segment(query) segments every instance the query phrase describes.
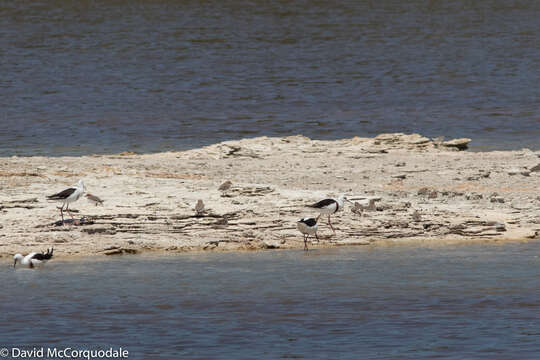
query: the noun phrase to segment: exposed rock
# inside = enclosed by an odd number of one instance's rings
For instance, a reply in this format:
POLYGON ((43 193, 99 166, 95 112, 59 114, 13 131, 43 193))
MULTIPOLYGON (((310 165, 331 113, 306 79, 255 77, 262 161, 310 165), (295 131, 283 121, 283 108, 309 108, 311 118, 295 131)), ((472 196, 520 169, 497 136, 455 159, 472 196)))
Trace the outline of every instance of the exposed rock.
POLYGON ((467 193, 466 195, 466 199, 469 200, 479 200, 483 199, 483 195, 482 194, 474 193, 467 193))
POLYGON ((426 137, 424 137, 418 134, 412 134, 405 137, 405 141, 411 144, 419 145, 420 144, 425 144, 430 142, 430 139, 426 137))
POLYGON ((123 253, 122 249, 112 249, 110 250, 104 251, 103 254, 106 255, 118 255, 123 253))
POLYGON ((263 248, 268 249, 277 249, 281 247, 281 242, 276 240, 264 240, 263 243, 263 248))
POLYGON ((218 247, 219 243, 219 241, 211 241, 204 244, 203 249, 206 250, 212 250, 218 247))
POLYGON ((518 200, 511 202, 511 207, 518 210, 523 210, 531 208, 532 204, 522 201, 518 200))
POLYGON ((86 227, 85 227, 80 230, 88 234, 95 234, 112 235, 116 234, 116 231, 114 227, 109 225, 94 225, 86 227))
POLYGON ((460 139, 455 139, 447 141, 442 142, 442 145, 447 147, 456 148, 459 150, 466 150, 468 147, 468 143, 472 140, 468 138, 458 138, 460 139))
POLYGON ((461 235, 466 237, 481 236, 497 236, 502 232, 506 232, 506 227, 504 223, 500 222, 492 221, 465 221, 467 222, 449 227, 448 233, 461 235))
POLYGON ((247 148, 236 145, 233 145, 229 143, 222 143, 221 146, 223 153, 224 151, 223 156, 226 157, 243 157, 260 158, 260 156, 252 149, 247 148))
POLYGON ((120 255, 125 253, 128 254, 136 254, 138 251, 136 249, 128 248, 124 248, 117 246, 110 246, 98 252, 102 252, 105 255, 120 255))
POLYGON ((530 172, 540 172, 540 163, 536 165, 529 169, 530 172))
POLYGON ((393 143, 402 143, 406 144, 419 145, 426 144, 430 143, 430 139, 417 134, 392 133, 382 134, 376 137, 375 138, 375 144, 380 143, 392 144, 393 143))
POLYGON ((507 174, 510 175, 515 175, 520 174, 524 176, 528 176, 530 175, 530 171, 525 169, 512 168, 512 169, 507 170, 507 174))
POLYGON ((324 241, 331 232, 324 216, 320 222, 321 247, 342 244, 376 243, 383 239, 443 242, 463 238, 523 239, 529 230, 540 231, 540 203, 537 182, 540 172, 534 171, 539 159, 527 151, 505 151, 460 153, 454 148, 442 145, 441 139, 428 141, 419 135, 391 134, 378 137, 334 140, 312 140, 304 137, 276 138, 247 138, 185 151, 129 156, 108 156, 0 158, 0 203, 2 218, 0 255, 33 250, 38 245, 62 244, 62 254, 91 255, 115 242, 118 247, 105 251, 122 255, 130 250, 183 251, 253 249, 279 245, 283 248, 303 248, 301 237, 294 224, 301 217, 317 215, 316 211, 305 207, 306 199, 346 193, 357 203, 332 216, 336 231, 335 242, 324 241), (78 178, 89 177, 89 190, 107 199, 106 207, 96 207, 85 201, 76 202, 81 215, 96 223, 82 222, 82 226, 68 226, 70 217, 64 226, 49 226, 61 216, 54 203, 47 203, 42 195, 48 193, 52 183, 68 185, 78 178), (206 212, 198 217, 192 210, 198 198, 204 200, 206 212), (372 196, 381 196, 386 203, 369 202, 372 196), (229 180, 229 190, 218 190, 218 185, 229 180), (407 181, 398 181, 390 176, 405 175, 407 181), (35 177, 32 173, 45 163, 46 167, 35 177), (511 178, 506 171, 511 168, 519 169, 511 178), (507 224, 502 227, 487 218, 507 224), (530 177, 522 176, 524 170, 531 172, 530 177))
POLYGON ((266 186, 259 187, 255 186, 257 187, 251 187, 235 188, 228 192, 221 195, 223 197, 249 196, 263 196, 267 194, 271 193, 275 190, 270 187, 266 186))

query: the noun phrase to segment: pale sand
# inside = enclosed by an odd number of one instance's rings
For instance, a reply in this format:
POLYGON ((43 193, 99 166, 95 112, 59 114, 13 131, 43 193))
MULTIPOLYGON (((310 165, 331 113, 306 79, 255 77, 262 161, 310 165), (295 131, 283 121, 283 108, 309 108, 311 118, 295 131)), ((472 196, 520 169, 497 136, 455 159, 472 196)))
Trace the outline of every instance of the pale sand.
POLYGON ((309 244, 313 248, 341 245, 375 245, 415 242, 432 246, 452 242, 526 240, 540 238, 540 171, 532 171, 540 162, 539 153, 530 150, 483 152, 458 151, 418 135, 384 134, 374 138, 356 138, 334 141, 315 141, 302 136, 279 138, 265 137, 226 142, 188 151, 141 155, 134 154, 100 155, 77 157, 0 157, 0 256, 6 256, 54 247, 56 256, 77 255, 81 256, 152 251, 247 250, 269 248, 303 248, 302 236, 296 229, 296 220, 318 214, 304 205, 345 192, 354 202, 361 198, 380 198, 374 210, 352 211, 353 206, 346 205, 345 210, 332 217, 337 233, 334 237, 324 218, 319 223, 320 243, 309 244), (61 218, 56 203, 47 201, 45 197, 75 183, 78 179, 84 179, 88 192, 104 200, 104 206, 96 207, 84 197, 71 206, 80 211, 74 215, 93 221, 94 225, 56 226, 51 224, 61 218), (196 218, 194 208, 199 198, 204 201, 206 213, 196 218), (228 191, 219 191, 218 187, 227 180, 233 183, 228 191))

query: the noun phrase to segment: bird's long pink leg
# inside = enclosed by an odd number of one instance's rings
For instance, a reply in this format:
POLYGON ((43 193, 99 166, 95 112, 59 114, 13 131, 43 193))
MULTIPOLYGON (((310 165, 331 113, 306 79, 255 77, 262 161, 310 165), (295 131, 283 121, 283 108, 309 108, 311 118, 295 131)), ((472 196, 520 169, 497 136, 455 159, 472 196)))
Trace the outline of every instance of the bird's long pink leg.
POLYGON ((69 210, 69 208, 68 210, 69 204, 67 204, 66 208, 66 212, 67 210, 72 219, 73 223, 73 225, 75 220, 72 214, 69 210))
POLYGON ((62 225, 65 225, 64 221, 63 210, 64 204, 62 204, 61 209, 60 207, 62 221, 62 225))
POLYGON ((334 234, 335 234, 335 230, 332 225, 330 219, 330 215, 328 215, 328 223, 331 228, 332 229, 334 234))

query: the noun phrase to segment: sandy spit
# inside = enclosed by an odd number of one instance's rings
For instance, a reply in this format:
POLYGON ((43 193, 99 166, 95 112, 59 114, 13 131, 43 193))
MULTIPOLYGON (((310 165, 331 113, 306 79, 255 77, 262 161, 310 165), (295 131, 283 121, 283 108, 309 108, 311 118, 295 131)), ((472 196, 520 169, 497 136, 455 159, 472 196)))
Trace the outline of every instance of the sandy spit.
POLYGON ((54 247, 57 257, 127 254, 156 251, 162 252, 215 251, 303 248, 302 238, 296 229, 296 221, 302 217, 318 215, 307 204, 344 193, 354 202, 332 218, 337 231, 335 237, 324 220, 319 223, 320 243, 309 244, 313 247, 350 245, 424 244, 428 246, 459 242, 502 241, 530 241, 540 238, 540 152, 527 149, 516 151, 470 152, 463 149, 469 139, 458 139, 447 142, 425 138, 419 134, 380 134, 374 138, 355 138, 332 141, 320 141, 301 136, 274 138, 263 137, 224 142, 194 150, 143 155, 132 153, 75 157, 0 157, 0 256, 4 257, 54 247), (73 184, 83 178, 88 192, 104 200, 103 207, 82 198, 73 205, 77 221, 83 218, 83 224, 59 226, 54 223, 60 220, 59 203, 46 201, 46 197, 73 184), (226 180, 231 182, 229 189, 218 189, 226 180))

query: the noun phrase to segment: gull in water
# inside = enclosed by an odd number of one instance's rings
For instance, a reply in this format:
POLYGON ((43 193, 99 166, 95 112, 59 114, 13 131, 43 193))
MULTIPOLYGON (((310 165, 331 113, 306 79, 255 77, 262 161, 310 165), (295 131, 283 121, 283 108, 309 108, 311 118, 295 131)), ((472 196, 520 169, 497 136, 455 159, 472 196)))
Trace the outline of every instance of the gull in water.
POLYGON ((62 224, 64 224, 63 208, 66 207, 65 210, 68 212, 74 222, 74 218, 68 208, 69 204, 78 200, 83 194, 86 190, 85 186, 82 180, 79 180, 75 185, 60 192, 46 197, 49 200, 61 201, 62 205, 60 208, 62 220, 62 224))
POLYGON ((46 253, 41 253, 33 252, 25 256, 24 256, 19 253, 14 256, 14 263, 13 267, 16 267, 17 262, 20 262, 20 264, 29 268, 33 268, 45 263, 53 257, 53 248, 49 249, 48 248, 46 253))
POLYGON ((317 218, 317 221, 321 215, 326 214, 328 215, 328 223, 335 235, 335 230, 332 225, 330 219, 330 215, 335 213, 341 210, 344 206, 344 202, 346 201, 350 202, 343 193, 337 199, 331 198, 324 199, 312 205, 309 205, 309 207, 314 208, 318 210, 320 214, 317 218))
POLYGON ((317 220, 313 218, 301 218, 297 223, 297 227, 300 232, 304 235, 304 250, 307 251, 308 249, 307 242, 310 235, 314 235, 318 242, 319 240, 316 233, 317 231, 317 220))

